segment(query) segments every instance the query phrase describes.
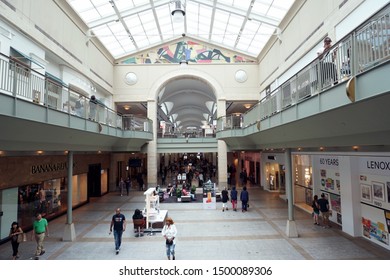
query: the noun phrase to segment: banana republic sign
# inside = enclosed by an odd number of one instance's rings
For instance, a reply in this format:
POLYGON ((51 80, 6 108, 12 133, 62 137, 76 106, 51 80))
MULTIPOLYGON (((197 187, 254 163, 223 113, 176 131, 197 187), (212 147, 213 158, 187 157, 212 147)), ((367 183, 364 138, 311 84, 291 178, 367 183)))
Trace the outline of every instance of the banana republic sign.
MULTIPOLYGON (((66 162, 60 162, 58 163, 49 163, 36 165, 32 165, 31 168, 31 173, 32 175, 44 173, 55 172, 66 170, 68 169, 68 163, 66 162)), ((73 169, 75 165, 76 164, 73 164, 73 169)))

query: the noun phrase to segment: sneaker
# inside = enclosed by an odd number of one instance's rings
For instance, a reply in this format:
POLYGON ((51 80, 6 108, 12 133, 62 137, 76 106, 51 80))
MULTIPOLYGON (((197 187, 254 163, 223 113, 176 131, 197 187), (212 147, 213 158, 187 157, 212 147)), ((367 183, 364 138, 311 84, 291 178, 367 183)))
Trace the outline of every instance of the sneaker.
POLYGON ((44 253, 45 255, 45 250, 42 250, 40 254, 41 257, 44 253))
POLYGON ((224 209, 222 209, 222 212, 224 212, 224 209))
POLYGON ((120 254, 119 253, 119 250, 116 250, 116 255, 120 254))
POLYGON ((173 254, 172 259, 173 260, 175 260, 175 256, 173 254))
POLYGON ((228 211, 228 208, 225 209, 228 211))

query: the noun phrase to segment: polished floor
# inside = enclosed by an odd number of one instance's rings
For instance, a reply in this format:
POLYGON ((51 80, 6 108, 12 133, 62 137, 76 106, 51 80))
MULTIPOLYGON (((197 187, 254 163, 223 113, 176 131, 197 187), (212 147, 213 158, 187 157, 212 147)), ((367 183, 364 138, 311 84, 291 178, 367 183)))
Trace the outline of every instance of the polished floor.
MULTIPOLYGON (((295 217, 299 238, 288 238, 285 233, 287 221, 287 204, 275 194, 266 192, 256 186, 249 188, 250 200, 250 207, 248 212, 221 211, 221 203, 217 202, 217 210, 204 210, 202 203, 161 203, 159 208, 168 210, 168 214, 175 221, 178 231, 176 254, 177 260, 390 260, 390 252, 362 238, 353 238, 343 233, 337 226, 327 229, 313 225, 310 214, 295 207, 295 217)), ((74 210, 73 217, 77 239, 72 242, 62 242, 66 215, 49 222, 50 236, 45 239, 45 247, 46 253, 40 259, 45 260, 156 260, 165 259, 165 244, 160 232, 153 236, 134 237, 131 216, 136 208, 144 209, 144 196, 142 192, 132 190, 129 196, 121 196, 117 193, 111 193, 100 198, 93 199, 89 204, 74 210), (115 254, 113 236, 108 234, 110 221, 116 207, 121 208, 128 221, 128 229, 124 234, 122 246, 119 256, 115 254)), ((35 242, 30 240, 20 245, 20 260, 26 260, 31 259, 35 250, 35 242)), ((10 242, 0 245, 0 259, 5 260, 11 259, 12 251, 10 242)))

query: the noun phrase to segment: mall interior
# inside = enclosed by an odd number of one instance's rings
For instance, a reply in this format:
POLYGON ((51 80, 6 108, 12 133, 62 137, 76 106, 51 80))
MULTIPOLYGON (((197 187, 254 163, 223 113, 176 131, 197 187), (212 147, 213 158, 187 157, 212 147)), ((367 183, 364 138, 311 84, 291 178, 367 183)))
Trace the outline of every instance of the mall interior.
MULTIPOLYGON (((93 0, 84 1, 68 0, 31 1, 1 0, 0 8, 0 259, 10 259, 9 232, 11 223, 16 220, 25 232, 31 231, 35 215, 38 211, 54 225, 54 237, 48 240, 53 250, 48 259, 94 259, 93 253, 81 255, 60 245, 81 242, 90 250, 112 246, 112 240, 94 235, 92 229, 96 226, 98 234, 104 234, 115 208, 120 204, 130 218, 134 209, 143 209, 147 219, 146 228, 152 234, 162 226, 167 216, 177 219, 186 235, 181 237, 190 248, 202 216, 207 225, 224 223, 230 220, 248 229, 235 237, 226 231, 209 229, 204 238, 212 247, 236 238, 246 245, 237 248, 238 256, 225 252, 208 252, 209 259, 300 259, 327 258, 390 259, 390 119, 387 112, 390 105, 390 3, 386 0, 339 0, 335 1, 279 0, 159 0, 155 1, 93 0), (221 190, 236 187, 240 193, 245 185, 252 197, 248 213, 231 212, 221 217, 221 190), (311 217, 313 196, 322 194, 329 200, 331 229, 314 228, 311 217), (314 255, 309 250, 317 238, 338 251, 341 239, 354 245, 361 241, 366 250, 349 247, 349 253, 314 255), (280 255, 247 253, 258 246, 260 251, 274 246, 300 248, 280 255), (181 188, 188 188, 196 200, 182 201, 181 188), (160 189, 158 204, 151 207, 151 190, 160 189), (164 213, 160 224, 153 221, 153 210, 164 213), (167 194, 173 186, 175 194, 167 194)), ((182 249, 183 259, 205 258, 182 249)), ((136 238, 132 235, 125 240, 136 246, 136 238)), ((152 259, 161 255, 143 255, 140 249, 141 258, 152 259)), ((157 241, 157 234, 150 236, 151 246, 157 241)))

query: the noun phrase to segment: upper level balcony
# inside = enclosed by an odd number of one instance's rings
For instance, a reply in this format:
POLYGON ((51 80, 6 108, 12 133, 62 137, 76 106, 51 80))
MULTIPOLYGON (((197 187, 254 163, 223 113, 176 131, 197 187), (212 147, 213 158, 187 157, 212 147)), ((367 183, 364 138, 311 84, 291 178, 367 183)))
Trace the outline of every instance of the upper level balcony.
POLYGON ((85 151, 94 150, 108 151, 127 150, 138 151, 146 143, 153 139, 152 128, 152 121, 146 118, 129 115, 122 115, 109 108, 97 100, 90 99, 80 92, 67 86, 49 74, 43 75, 37 72, 11 57, 0 55, 0 126, 2 145, 1 149, 8 150, 22 151, 27 149, 48 150, 56 151, 62 150, 85 151))
POLYGON ((218 119, 217 126, 217 138, 225 140, 231 149, 265 149, 295 147, 310 147, 364 145, 389 145, 390 127, 390 119, 387 112, 390 104, 390 66, 389 62, 390 54, 390 8, 388 7, 364 23, 333 46, 328 53, 315 59, 281 85, 267 93, 251 110, 244 114, 225 116, 218 119))

